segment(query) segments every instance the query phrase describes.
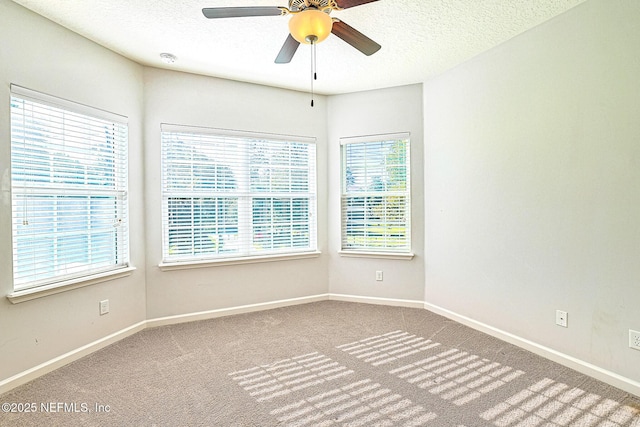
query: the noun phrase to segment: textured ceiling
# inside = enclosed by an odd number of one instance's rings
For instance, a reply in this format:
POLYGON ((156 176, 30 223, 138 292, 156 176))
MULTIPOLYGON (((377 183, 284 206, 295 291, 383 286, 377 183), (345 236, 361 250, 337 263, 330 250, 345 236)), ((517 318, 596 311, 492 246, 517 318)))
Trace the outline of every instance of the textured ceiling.
MULTIPOLYGON (((246 6, 288 6, 285 0, 12 0, 140 64, 305 91, 310 88, 310 47, 302 44, 290 64, 275 64, 274 60, 288 34, 288 16, 239 18, 208 20, 201 13, 203 7, 246 6), (177 63, 165 65, 158 55, 163 52, 170 52, 178 58, 177 63)), ((333 35, 317 46, 317 70, 316 93, 336 94, 422 82, 479 54, 581 3, 586 0, 381 0, 342 11, 334 11, 331 16, 339 18, 382 45, 382 49, 374 55, 367 57, 333 35)))

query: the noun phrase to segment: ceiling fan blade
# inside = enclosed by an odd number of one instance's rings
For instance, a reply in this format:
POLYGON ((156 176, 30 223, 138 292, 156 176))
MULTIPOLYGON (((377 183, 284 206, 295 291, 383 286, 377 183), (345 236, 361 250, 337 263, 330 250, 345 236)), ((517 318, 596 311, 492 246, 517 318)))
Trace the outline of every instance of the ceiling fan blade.
POLYGON ((373 2, 379 0, 336 0, 336 2, 339 8, 344 9, 345 9, 365 4, 373 2))
POLYGON ((220 18, 247 17, 272 16, 278 16, 286 14, 288 11, 287 9, 275 6, 271 7, 261 7, 258 6, 254 7, 230 7, 208 8, 202 9, 204 16, 211 19, 220 18))
POLYGON ((332 30, 331 32, 344 41, 368 56, 380 50, 381 46, 377 43, 347 24, 340 20, 334 19, 332 30))
POLYGON ((289 63, 292 59, 300 44, 298 41, 293 38, 291 34, 289 34, 278 55, 276 58, 275 63, 280 64, 289 63))

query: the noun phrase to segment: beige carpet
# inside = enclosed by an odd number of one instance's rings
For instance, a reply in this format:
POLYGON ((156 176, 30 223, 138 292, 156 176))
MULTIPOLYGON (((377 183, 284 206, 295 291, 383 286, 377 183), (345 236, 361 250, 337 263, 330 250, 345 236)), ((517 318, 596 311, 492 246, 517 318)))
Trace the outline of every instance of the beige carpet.
POLYGON ((0 413, 0 425, 25 426, 420 426, 468 427, 483 426, 514 427, 519 426, 640 427, 640 399, 595 380, 425 310, 328 301, 146 330, 0 396, 0 402, 29 407, 33 412, 0 413))

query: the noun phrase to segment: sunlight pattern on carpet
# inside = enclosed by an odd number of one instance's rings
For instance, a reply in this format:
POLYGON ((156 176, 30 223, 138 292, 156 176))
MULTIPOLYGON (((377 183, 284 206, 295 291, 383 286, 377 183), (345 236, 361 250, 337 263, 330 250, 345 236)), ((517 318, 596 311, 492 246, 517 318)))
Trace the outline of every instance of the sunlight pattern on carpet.
POLYGON ((317 394, 273 410, 271 414, 278 417, 278 421, 292 427, 298 427, 308 425, 321 427, 339 424, 349 427, 372 426, 420 426, 429 421, 434 419, 438 416, 431 412, 426 412, 422 406, 413 404, 413 402, 369 379, 365 379, 317 394))
POLYGON ((230 373, 234 380, 259 401, 265 401, 280 396, 295 392, 349 375, 354 372, 333 361, 327 356, 315 352, 276 362, 267 366, 258 366, 246 370, 230 373))
POLYGON ((476 399, 487 393, 491 392, 524 374, 523 372, 457 349, 442 349, 441 344, 403 331, 394 331, 382 335, 378 335, 336 347, 374 366, 391 363, 420 354, 423 358, 423 352, 436 350, 438 353, 391 370, 390 373, 436 395, 459 406, 476 399))
POLYGON ((368 378, 353 378, 354 371, 348 369, 324 355, 315 352, 283 360, 266 366, 259 366, 230 373, 231 377, 258 402, 271 405, 270 415, 276 417, 279 426, 296 427, 310 426, 321 427, 340 424, 347 427, 372 426, 386 427, 391 426, 421 426, 437 417, 436 413, 426 411, 423 407, 381 385, 368 378), (293 392, 296 392, 294 402, 286 402, 293 392), (330 388, 325 387, 330 382, 335 385, 330 388))
POLYGON ((615 401, 584 390, 545 378, 481 414, 480 417, 491 422, 498 427, 533 427, 537 426, 556 427, 574 426, 587 427, 640 427, 640 408, 623 405, 615 401))
POLYGON ((382 335, 378 335, 354 342, 338 346, 339 349, 362 360, 375 366, 386 364, 438 346, 441 344, 401 331, 394 331, 382 335))
POLYGON ((522 370, 517 370, 463 351, 451 349, 392 370, 390 373, 434 394, 459 406, 463 405, 503 386, 524 374, 522 370))
MULTIPOLYGON (((228 375, 273 417, 278 426, 295 427, 323 427, 337 425, 349 427, 443 425, 456 418, 456 408, 469 403, 465 410, 474 412, 462 416, 475 418, 471 425, 491 425, 500 427, 640 427, 640 408, 547 378, 531 380, 526 372, 456 348, 447 347, 437 342, 397 330, 335 347, 339 362, 324 354, 314 352, 243 370, 233 372, 228 375), (449 408, 436 405, 425 405, 424 396, 434 396, 449 408)), ((452 426, 465 427, 456 421, 452 426)))

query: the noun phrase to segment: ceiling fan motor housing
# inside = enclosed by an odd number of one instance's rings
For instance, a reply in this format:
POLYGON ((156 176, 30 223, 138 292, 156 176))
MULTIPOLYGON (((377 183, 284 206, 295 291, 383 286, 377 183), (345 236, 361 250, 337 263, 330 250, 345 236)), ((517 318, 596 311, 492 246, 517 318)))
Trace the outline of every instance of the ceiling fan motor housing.
POLYGON ((320 10, 324 10, 328 8, 333 9, 339 9, 339 8, 334 0, 289 0, 289 10, 294 11, 301 11, 310 7, 314 7, 320 10))

